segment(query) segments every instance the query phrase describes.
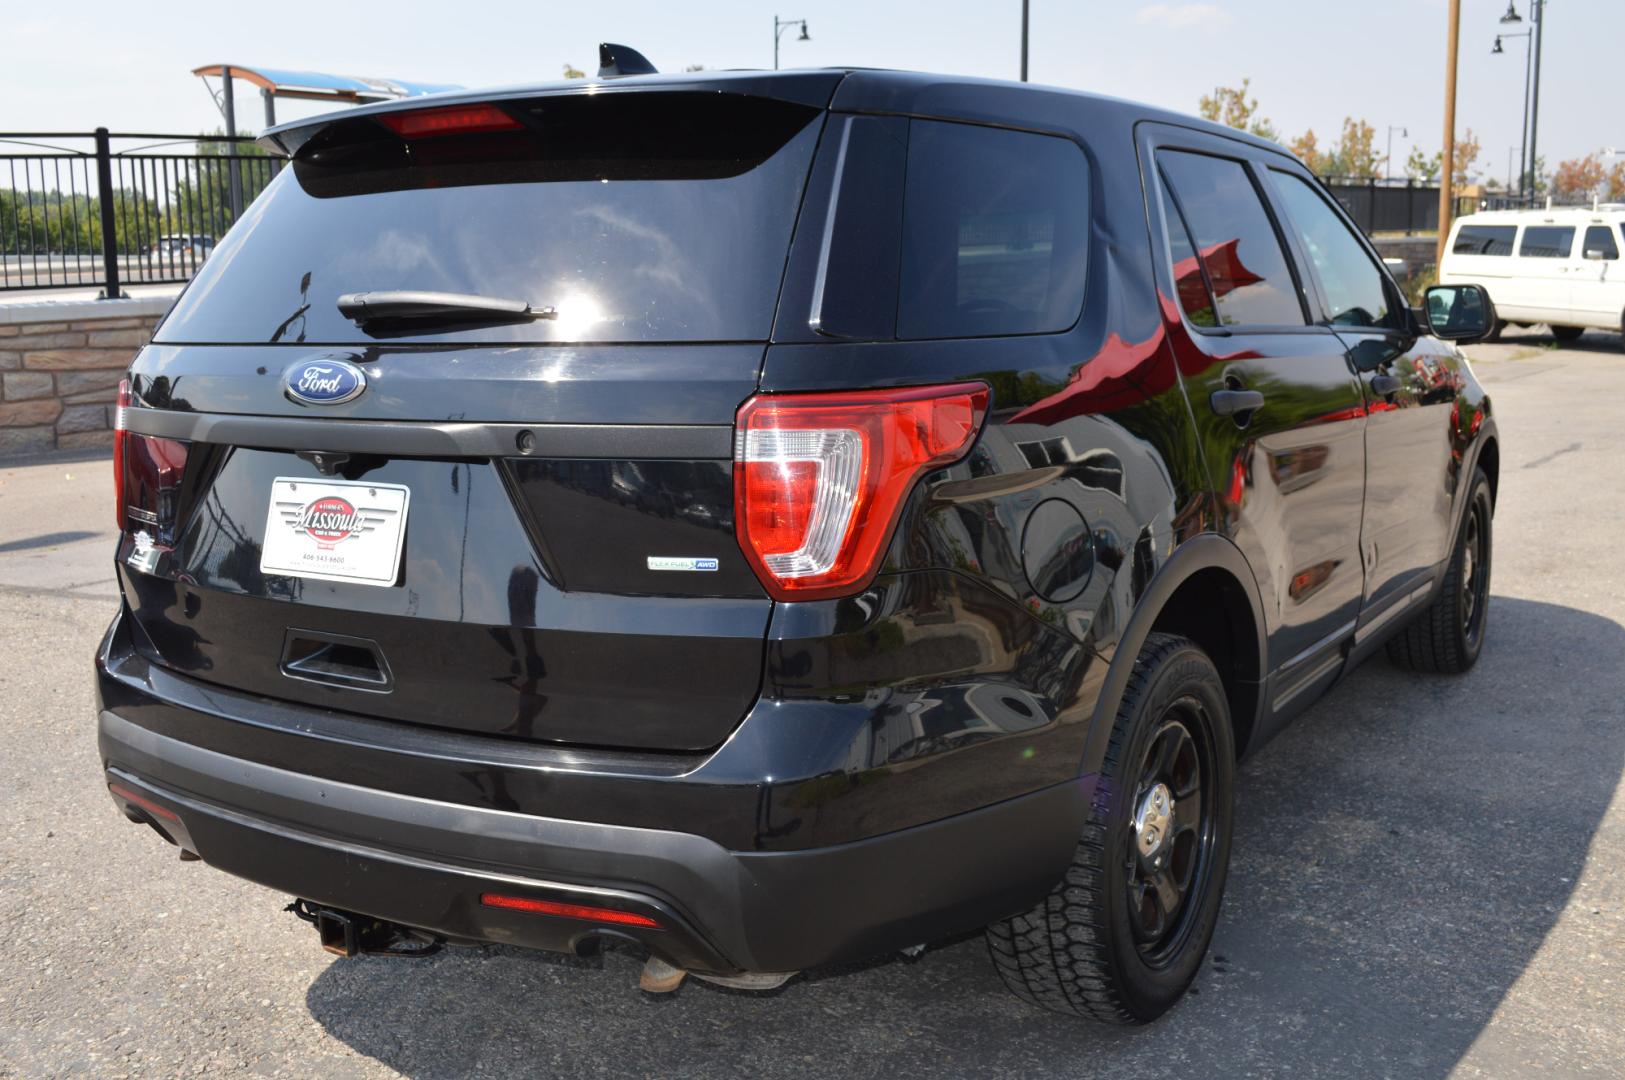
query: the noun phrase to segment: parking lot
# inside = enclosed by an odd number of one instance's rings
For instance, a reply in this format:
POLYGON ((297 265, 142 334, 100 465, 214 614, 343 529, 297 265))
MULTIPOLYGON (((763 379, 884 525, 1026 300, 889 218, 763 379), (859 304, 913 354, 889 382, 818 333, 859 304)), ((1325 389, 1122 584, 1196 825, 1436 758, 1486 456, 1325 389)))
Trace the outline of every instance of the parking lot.
POLYGON ((808 973, 769 995, 742 994, 689 981, 675 996, 647 997, 635 988, 641 961, 624 952, 584 961, 505 949, 449 950, 429 960, 332 959, 276 895, 191 862, 114 811, 99 778, 91 700, 90 657, 113 609, 111 468, 95 458, 0 468, 0 791, 6 795, 0 865, 0 1076, 252 1074, 294 1076, 1269 1076, 1625 1076, 1625 554, 1625 353, 1618 336, 1593 332, 1560 351, 1535 332, 1469 350, 1494 402, 1504 443, 1489 635, 1481 663, 1467 678, 1414 676, 1374 659, 1242 769, 1236 844, 1220 930, 1191 997, 1152 1028, 1121 1032, 1034 1011, 1002 989, 978 935, 936 945, 921 957, 808 973))

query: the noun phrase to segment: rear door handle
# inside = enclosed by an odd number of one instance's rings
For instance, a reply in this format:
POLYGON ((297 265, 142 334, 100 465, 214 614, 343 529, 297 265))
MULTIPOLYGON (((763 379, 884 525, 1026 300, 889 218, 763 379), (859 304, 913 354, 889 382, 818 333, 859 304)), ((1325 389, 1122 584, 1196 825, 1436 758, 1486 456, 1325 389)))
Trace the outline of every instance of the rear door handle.
POLYGON ((1221 389, 1213 392, 1210 397, 1210 406, 1213 412, 1220 416, 1235 416, 1239 414, 1250 413, 1262 407, 1266 400, 1264 394, 1258 391, 1237 389, 1221 389))
POLYGON ((1389 374, 1374 374, 1370 381, 1370 387, 1374 395, 1381 397, 1386 397, 1400 391, 1402 387, 1401 379, 1389 374))

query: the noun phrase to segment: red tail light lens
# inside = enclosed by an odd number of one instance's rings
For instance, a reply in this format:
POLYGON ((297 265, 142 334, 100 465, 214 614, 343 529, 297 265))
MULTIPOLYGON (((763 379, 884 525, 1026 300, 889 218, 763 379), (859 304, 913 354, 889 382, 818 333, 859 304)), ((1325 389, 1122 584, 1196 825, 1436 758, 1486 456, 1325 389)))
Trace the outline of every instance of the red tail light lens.
POLYGON ((921 474, 959 459, 971 448, 987 412, 988 390, 980 383, 936 387, 815 394, 760 395, 744 403, 736 418, 735 489, 736 532, 744 554, 771 595, 780 600, 818 599, 856 593, 872 580, 892 534, 900 507, 921 474))
POLYGON ((131 403, 131 385, 129 379, 122 379, 118 386, 114 426, 113 468, 116 504, 116 522, 120 531, 124 531, 126 520, 124 473, 125 445, 128 437, 127 422, 127 411, 131 403))
POLYGON ((146 531, 152 541, 162 546, 172 546, 179 515, 179 498, 189 455, 189 444, 178 440, 142 435, 128 430, 128 414, 131 398, 127 379, 120 386, 115 422, 114 465, 117 522, 121 531, 131 529, 146 531))
POLYGON ((376 118, 401 137, 408 139, 514 130, 520 129, 523 125, 507 113, 492 104, 450 106, 383 114, 376 118))
POLYGON ((634 926, 658 929, 660 925, 655 919, 638 913, 599 907, 558 902, 532 898, 490 893, 482 893, 481 905, 497 908, 608 924, 634 926))

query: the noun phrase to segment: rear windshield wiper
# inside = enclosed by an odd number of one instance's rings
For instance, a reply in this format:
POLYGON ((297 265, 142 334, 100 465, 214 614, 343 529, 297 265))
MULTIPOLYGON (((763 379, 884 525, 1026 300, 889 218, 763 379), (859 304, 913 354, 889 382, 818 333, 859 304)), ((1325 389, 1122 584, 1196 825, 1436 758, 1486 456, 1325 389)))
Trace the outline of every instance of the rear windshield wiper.
POLYGON ((472 323, 489 324, 557 318, 557 310, 552 307, 533 308, 525 301, 479 295, 408 290, 391 290, 344 294, 337 299, 337 306, 341 314, 360 325, 377 324, 472 323))

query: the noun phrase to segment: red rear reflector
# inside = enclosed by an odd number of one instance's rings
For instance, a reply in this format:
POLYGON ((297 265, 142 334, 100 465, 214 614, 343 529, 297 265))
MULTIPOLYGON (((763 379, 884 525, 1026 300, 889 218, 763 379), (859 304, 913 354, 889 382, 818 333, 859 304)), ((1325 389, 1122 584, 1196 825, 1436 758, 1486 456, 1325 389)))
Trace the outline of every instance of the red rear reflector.
POLYGON ((178 814, 135 792, 119 784, 108 783, 109 790, 118 796, 158 816, 170 821, 179 822, 180 818, 178 814))
POLYGON ((637 913, 597 907, 498 894, 483 893, 480 902, 485 906, 585 921, 659 929, 659 923, 653 918, 637 913))
POLYGON ((522 128, 522 124, 504 111, 490 104, 450 106, 377 115, 378 120, 403 138, 422 138, 446 135, 515 130, 522 128))
POLYGON ((741 549, 769 593, 779 600, 815 599, 854 594, 868 585, 879 567, 902 505, 918 478, 927 471, 960 460, 975 441, 988 407, 988 388, 981 383, 946 386, 812 394, 758 395, 741 406, 736 419, 735 488, 736 530, 741 549))

